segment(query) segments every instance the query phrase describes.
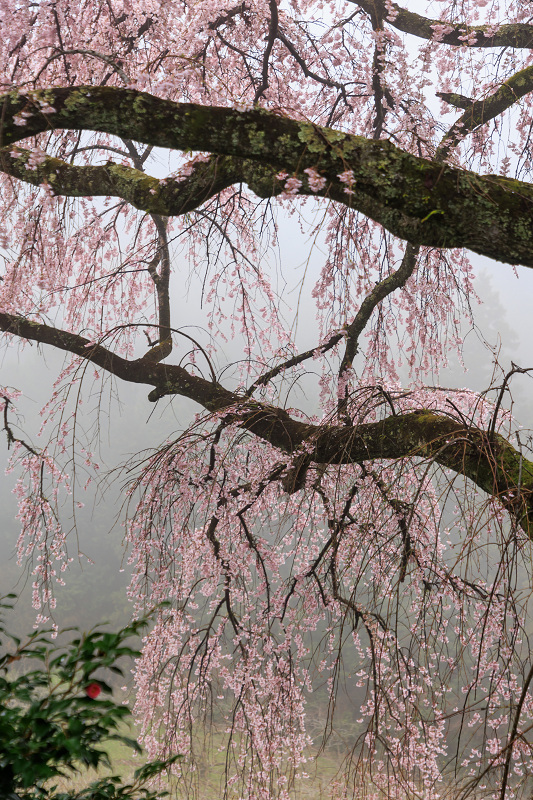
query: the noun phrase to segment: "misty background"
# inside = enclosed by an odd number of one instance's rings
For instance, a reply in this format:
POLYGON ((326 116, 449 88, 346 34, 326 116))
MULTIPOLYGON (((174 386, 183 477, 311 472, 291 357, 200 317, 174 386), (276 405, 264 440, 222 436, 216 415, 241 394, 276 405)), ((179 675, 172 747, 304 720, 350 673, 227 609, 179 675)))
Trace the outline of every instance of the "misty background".
MULTIPOLYGON (((84 403, 78 410, 78 423, 93 436, 99 427, 99 449, 94 452, 103 469, 86 493, 78 486, 74 500, 84 503, 83 509, 65 507, 63 521, 67 530, 71 528, 68 551, 73 560, 64 575, 66 586, 57 586, 57 606, 53 618, 60 628, 75 625, 85 630, 106 620, 115 628, 127 623, 132 610, 126 594, 130 573, 123 542, 125 510, 123 488, 134 475, 118 469, 141 451, 147 451, 184 430, 200 407, 180 396, 153 404, 146 399, 151 387, 110 382, 101 396, 98 387, 91 388, 91 370, 84 377, 83 391, 84 403)), ((522 368, 533 367, 531 297, 533 293, 533 271, 523 267, 514 268, 473 255, 472 260, 476 273, 475 290, 483 302, 472 301, 475 326, 464 326, 463 366, 452 352, 449 367, 440 372, 439 386, 483 391, 491 386, 500 386, 512 363, 522 368)), ((284 277, 277 280, 287 306, 287 320, 296 320, 296 341, 301 350, 317 344, 317 325, 310 295, 324 257, 320 240, 313 242, 301 232, 297 221, 280 214, 279 245, 271 265, 284 277)), ((53 383, 66 361, 63 353, 33 344, 20 345, 14 340, 0 352, 1 384, 21 390, 24 396, 17 403, 18 416, 10 409, 9 421, 15 435, 39 446, 40 411, 53 390, 53 383)), ((9 628, 20 634, 32 630, 36 614, 31 604, 32 577, 28 565, 17 566, 16 545, 20 529, 17 519, 17 501, 12 492, 18 473, 3 474, 9 458, 6 433, 0 430, 0 596, 13 591, 19 596, 15 611, 10 615, 9 628)), ((515 375, 511 382, 511 394, 507 393, 503 406, 512 408, 516 423, 526 429, 533 428, 532 379, 527 375, 515 375)), ((188 296, 183 295, 184 282, 178 267, 174 276, 173 320, 194 336, 199 318, 199 298, 192 287, 188 296)), ((217 369, 242 357, 241 341, 220 342, 217 369)), ((298 401, 311 411, 314 399, 312 394, 300 392, 298 401)), ((169 361, 178 358, 176 349, 169 361)), ((522 441, 528 440, 525 429, 522 441)), ((497 391, 488 396, 496 399, 497 391)))

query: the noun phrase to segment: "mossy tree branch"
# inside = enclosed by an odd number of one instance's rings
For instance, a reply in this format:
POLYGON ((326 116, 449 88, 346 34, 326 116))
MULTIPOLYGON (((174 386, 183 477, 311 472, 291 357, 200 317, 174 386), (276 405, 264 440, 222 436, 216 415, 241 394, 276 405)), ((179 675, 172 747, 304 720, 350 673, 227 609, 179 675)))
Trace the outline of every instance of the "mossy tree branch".
POLYGON ((121 198, 134 207, 150 213, 166 216, 177 216, 191 212, 224 189, 241 180, 246 168, 236 160, 228 157, 213 157, 210 161, 196 164, 192 174, 182 180, 160 180, 130 166, 109 162, 105 165, 83 166, 74 165, 57 158, 45 155, 34 167, 29 167, 32 151, 19 147, 5 147, 0 150, 0 171, 34 186, 49 185, 54 193, 66 197, 101 197, 112 196, 121 198))
POLYGON ((425 410, 392 415, 380 421, 352 426, 327 424, 321 425, 309 424, 292 418, 286 411, 228 390, 218 383, 189 373, 181 366, 150 362, 146 359, 128 360, 114 354, 105 347, 78 335, 12 315, 0 313, 0 330, 72 353, 102 368, 124 381, 155 386, 150 399, 175 394, 190 398, 209 411, 227 411, 226 421, 232 421, 285 453, 292 454, 304 449, 310 462, 318 465, 358 463, 409 458, 434 462, 465 476, 490 495, 494 496, 533 539, 533 464, 500 435, 487 432, 435 411, 425 410))
MULTIPOLYGON (((274 169, 304 176, 305 168, 313 168, 326 178, 326 188, 319 193, 362 211, 395 235, 414 244, 445 248, 463 247, 503 262, 533 266, 531 243, 533 208, 533 188, 520 181, 499 180, 414 156, 385 141, 375 141, 283 117, 258 109, 249 111, 176 103, 129 89, 93 86, 36 91, 25 95, 13 92, 0 99, 3 117, 2 142, 5 147, 35 134, 56 129, 78 129, 99 131, 161 147, 212 152, 217 155, 236 157, 240 163, 225 162, 225 169, 240 171, 240 180, 246 179, 246 165, 251 161, 258 165, 261 179, 252 186, 262 197, 278 193, 281 187, 272 183, 274 169), (348 169, 353 173, 353 193, 346 193, 346 185, 337 177, 348 169), (44 114, 41 109, 46 102, 56 111, 44 114)), ((114 164, 106 169, 114 181, 127 184, 121 191, 134 199, 134 205, 147 211, 167 215, 182 213, 186 206, 181 196, 177 210, 160 201, 153 180, 142 173, 135 177, 128 169, 114 164)), ((96 186, 88 184, 86 194, 94 194, 96 186)), ((239 180, 235 173, 220 182, 239 180)), ((54 187, 54 175, 49 173, 50 186, 54 187)))
POLYGON ((460 95, 441 93, 437 95, 452 105, 465 108, 464 112, 447 133, 438 149, 439 160, 446 158, 451 148, 460 141, 468 134, 501 114, 523 97, 533 91, 533 67, 529 66, 507 79, 492 95, 482 99, 469 101, 460 95))
POLYGON ((360 7, 373 18, 377 15, 382 16, 387 23, 398 30, 426 40, 437 39, 436 34, 440 27, 452 28, 452 30, 438 37, 438 41, 444 44, 453 46, 482 48, 493 47, 508 47, 529 49, 533 47, 533 26, 525 23, 515 23, 499 25, 494 33, 487 25, 474 26, 463 23, 448 23, 444 21, 428 18, 403 8, 395 3, 391 3, 386 6, 383 0, 349 0, 360 7))

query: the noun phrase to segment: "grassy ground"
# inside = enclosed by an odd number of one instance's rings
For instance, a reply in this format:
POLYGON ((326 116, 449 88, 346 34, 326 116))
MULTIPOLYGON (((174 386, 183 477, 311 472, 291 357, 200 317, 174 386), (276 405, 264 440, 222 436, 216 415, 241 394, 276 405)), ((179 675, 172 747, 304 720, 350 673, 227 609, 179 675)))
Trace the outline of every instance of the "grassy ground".
MULTIPOLYGON (((188 792, 181 783, 179 788, 176 781, 163 779, 157 788, 161 791, 169 791, 171 800, 219 800, 223 795, 225 764, 225 751, 220 750, 221 740, 213 737, 202 755, 197 758, 197 770, 190 775, 188 792)), ((300 781, 291 791, 291 797, 295 800, 327 800, 331 793, 331 783, 340 777, 345 749, 341 746, 347 744, 339 739, 335 748, 335 741, 316 760, 311 760, 307 765, 308 778, 300 781)), ((134 772, 147 761, 146 756, 134 754, 130 747, 111 740, 104 747, 110 758, 112 769, 102 767, 97 771, 84 769, 69 778, 54 782, 61 791, 80 791, 99 778, 109 775, 118 775, 124 784, 132 782, 134 772)), ((358 800, 365 800, 373 791, 367 786, 359 788, 356 794, 358 800)), ((137 733, 133 725, 129 728, 125 725, 120 732, 135 739, 137 733)))
MULTIPOLYGON (((112 770, 102 767, 97 771, 93 769, 82 769, 68 778, 58 779, 53 782, 62 791, 80 791, 88 786, 91 782, 109 775, 118 775, 124 784, 133 781, 133 772, 145 763, 146 758, 133 753, 131 748, 111 740, 105 746, 112 765, 112 770)), ((224 781, 225 755, 213 744, 207 753, 198 759, 197 770, 191 780, 191 788, 195 788, 195 796, 200 800, 210 800, 221 797, 221 791, 224 781)), ((339 769, 340 761, 333 752, 322 756, 316 765, 312 762, 308 765, 309 779, 301 781, 299 786, 295 788, 294 794, 295 800, 325 800, 329 795, 329 788, 339 769)), ((171 792, 171 798, 187 797, 172 781, 163 780, 160 788, 171 792)), ((122 732, 135 738, 135 730, 125 728, 122 732)))

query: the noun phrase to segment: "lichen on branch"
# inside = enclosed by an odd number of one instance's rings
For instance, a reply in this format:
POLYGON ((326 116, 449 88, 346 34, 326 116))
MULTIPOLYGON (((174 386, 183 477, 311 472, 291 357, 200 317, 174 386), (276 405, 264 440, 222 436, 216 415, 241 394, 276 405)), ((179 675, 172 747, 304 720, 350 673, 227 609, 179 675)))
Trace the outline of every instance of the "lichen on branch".
MULTIPOLYGON (((533 267, 530 243, 533 193, 529 184, 514 180, 511 187, 495 179, 415 156, 386 141, 376 141, 298 121, 258 109, 249 111, 171 102, 139 91, 109 87, 73 87, 23 93, 13 91, 0 99, 3 118, 1 140, 5 147, 46 130, 72 129, 97 131, 129 138, 157 147, 204 151, 254 162, 274 170, 285 170, 298 176, 310 167, 325 178, 325 188, 316 192, 361 211, 397 236, 416 245, 465 248, 501 261, 533 267), (351 174, 350 192, 338 175, 351 174), (43 115, 40 104, 48 102, 55 110, 43 115)), ((124 182, 127 194, 133 198, 139 192, 138 206, 156 213, 179 213, 186 207, 177 188, 178 209, 158 201, 159 191, 147 176, 113 166, 106 178, 104 168, 100 174, 106 189, 113 182, 120 197, 120 187, 124 182)), ((221 184, 217 184, 215 168, 213 189, 236 182, 239 166, 229 162, 230 174, 225 178, 222 165, 221 184)), ((51 187, 54 183, 53 170, 47 168, 51 187)), ((209 188, 199 196, 204 200, 211 195, 209 188)), ((246 180, 246 171, 241 166, 241 180, 246 180)), ((272 194, 280 193, 274 182, 272 194)))

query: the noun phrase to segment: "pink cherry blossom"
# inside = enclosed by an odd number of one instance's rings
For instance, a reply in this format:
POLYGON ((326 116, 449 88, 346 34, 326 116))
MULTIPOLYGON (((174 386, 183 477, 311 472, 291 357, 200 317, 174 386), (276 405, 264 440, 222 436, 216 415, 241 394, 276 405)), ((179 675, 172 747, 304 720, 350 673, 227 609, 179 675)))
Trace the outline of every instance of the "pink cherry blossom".
MULTIPOLYGON (((133 577, 128 593, 134 615, 159 607, 135 668, 136 714, 148 755, 183 754, 175 767, 179 795, 204 795, 198 763, 223 763, 224 797, 284 800, 312 792, 322 753, 337 759, 329 797, 408 798, 529 796, 533 765, 530 731, 533 718, 529 643, 532 460, 508 400, 521 367, 506 367, 485 394, 439 384, 439 373, 477 322, 472 251, 498 258, 506 270, 533 265, 530 246, 533 101, 530 4, 524 0, 425 3, 248 0, 193 3, 2 0, 2 156, 0 160, 0 324, 7 347, 18 341, 56 348, 68 357, 41 412, 39 436, 29 438, 17 410, 23 386, 1 388, 0 405, 18 506, 17 560, 30 574, 38 625, 49 620, 77 549, 73 518, 98 476, 117 465, 102 463, 94 418, 109 411, 112 438, 117 383, 146 386, 148 416, 156 402, 169 438, 124 468, 124 542, 133 577), (189 421, 171 400, 178 396, 195 404, 189 421), (286 229, 296 237, 285 252, 286 229)), ((94 700, 102 687, 92 682, 83 691, 94 700)))

